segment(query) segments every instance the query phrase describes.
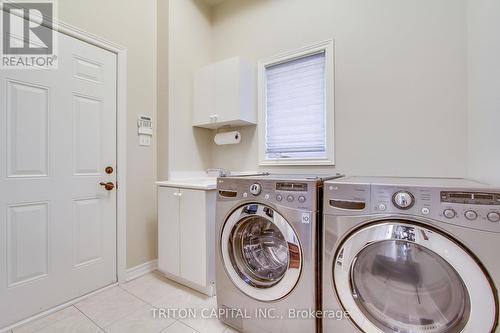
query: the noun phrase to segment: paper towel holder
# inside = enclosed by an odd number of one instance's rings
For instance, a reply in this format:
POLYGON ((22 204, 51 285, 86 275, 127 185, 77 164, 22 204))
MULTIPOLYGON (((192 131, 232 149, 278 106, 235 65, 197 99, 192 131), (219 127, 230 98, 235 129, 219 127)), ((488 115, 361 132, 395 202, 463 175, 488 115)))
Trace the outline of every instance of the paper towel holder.
POLYGON ((218 133, 222 130, 226 130, 223 132, 228 132, 232 130, 232 127, 229 125, 224 125, 215 129, 215 134, 220 134, 218 133))
POLYGON ((231 127, 227 125, 215 130, 214 143, 218 145, 229 145, 236 144, 240 143, 241 139, 241 135, 239 131, 234 130, 233 131, 231 127))

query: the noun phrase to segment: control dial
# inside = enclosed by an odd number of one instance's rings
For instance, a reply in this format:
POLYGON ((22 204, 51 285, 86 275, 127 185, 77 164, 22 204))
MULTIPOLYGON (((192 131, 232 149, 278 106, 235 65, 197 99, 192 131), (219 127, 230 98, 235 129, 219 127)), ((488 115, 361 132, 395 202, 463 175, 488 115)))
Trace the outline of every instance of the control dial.
POLYGON ((490 222, 494 222, 495 223, 500 221, 500 213, 496 212, 490 212, 487 216, 487 217, 490 222))
POLYGON ((262 189, 261 185, 257 183, 255 183, 250 186, 250 193, 254 195, 255 196, 259 195, 261 193, 262 189))
POLYGON ((474 211, 473 210, 469 210, 465 212, 464 215, 465 216, 467 220, 472 221, 476 220, 478 218, 478 214, 474 211))
POLYGON ((444 210, 443 214, 446 218, 451 219, 455 217, 456 217, 456 213, 455 210, 451 209, 448 209, 444 210))
POLYGON ((405 191, 398 191, 400 192, 396 192, 393 196, 393 203, 397 208, 405 210, 409 209, 415 204, 415 200, 413 195, 409 192, 405 191))

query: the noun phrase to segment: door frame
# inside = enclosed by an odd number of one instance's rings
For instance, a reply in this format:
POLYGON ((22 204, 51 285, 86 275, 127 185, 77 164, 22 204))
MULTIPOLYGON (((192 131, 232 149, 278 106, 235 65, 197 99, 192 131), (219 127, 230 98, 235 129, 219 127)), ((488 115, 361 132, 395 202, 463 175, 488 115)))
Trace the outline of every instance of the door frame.
MULTIPOLYGON (((127 140, 127 52, 126 48, 120 45, 56 19, 50 18, 53 30, 108 51, 113 53, 117 56, 116 101, 116 135, 117 145, 116 149, 117 157, 117 163, 116 167, 117 177, 117 181, 116 192, 117 196, 116 217, 116 265, 117 283, 120 284, 126 282, 127 273, 126 264, 126 224, 127 226, 126 204, 127 140)), ((48 23, 44 21, 43 25, 49 28, 48 23)), ((6 9, 0 6, 2 12, 6 9)))

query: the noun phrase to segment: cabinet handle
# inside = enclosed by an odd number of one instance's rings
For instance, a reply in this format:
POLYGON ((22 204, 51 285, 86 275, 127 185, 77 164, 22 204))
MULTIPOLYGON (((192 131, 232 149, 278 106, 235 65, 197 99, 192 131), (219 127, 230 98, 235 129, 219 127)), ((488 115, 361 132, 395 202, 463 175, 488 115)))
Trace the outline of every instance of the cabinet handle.
POLYGON ((173 195, 176 196, 180 196, 180 193, 178 192, 174 192, 173 195))
POLYGON ((182 195, 182 193, 180 192, 177 194, 180 198, 182 195))

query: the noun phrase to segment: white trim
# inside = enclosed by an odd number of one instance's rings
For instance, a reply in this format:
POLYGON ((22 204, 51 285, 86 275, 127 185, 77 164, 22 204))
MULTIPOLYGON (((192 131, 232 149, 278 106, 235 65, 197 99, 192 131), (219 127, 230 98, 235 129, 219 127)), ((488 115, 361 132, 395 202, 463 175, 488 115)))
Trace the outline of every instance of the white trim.
POLYGON ((335 140, 334 131, 335 127, 334 120, 334 80, 335 65, 334 48, 334 39, 321 42, 292 51, 283 53, 267 59, 259 61, 258 68, 258 125, 259 153, 259 165, 263 166, 310 165, 335 165, 335 140), (321 51, 325 52, 326 70, 325 74, 326 80, 325 109, 326 107, 326 135, 327 153, 328 157, 324 159, 267 159, 265 155, 265 133, 266 129, 265 122, 265 68, 270 65, 292 60, 292 59, 299 58, 316 53, 321 51))
POLYGON ((124 283, 126 276, 126 258, 127 250, 126 237, 127 215, 127 182, 126 184, 127 174, 127 72, 127 51, 124 49, 120 49, 117 54, 117 186, 117 215, 117 256, 116 260, 117 268, 117 277, 118 283, 124 283))
POLYGON ((127 282, 133 280, 156 270, 158 266, 158 262, 156 259, 144 263, 134 267, 127 269, 126 274, 126 280, 127 282))
POLYGON ((126 225, 127 221, 126 210, 126 195, 127 129, 127 50, 122 46, 97 36, 58 20, 52 20, 53 30, 66 35, 88 43, 116 54, 117 58, 117 101, 116 105, 117 119, 117 165, 116 169, 117 175, 117 213, 117 259, 116 257, 117 282, 122 283, 126 281, 126 225))
POLYGON ((118 283, 114 283, 79 297, 57 306, 37 314, 33 316, 18 322, 10 326, 4 328, 0 328, 0 333, 4 333, 9 332, 31 322, 46 316, 50 315, 77 303, 96 294, 100 293, 106 290, 114 287, 118 285, 118 283))

